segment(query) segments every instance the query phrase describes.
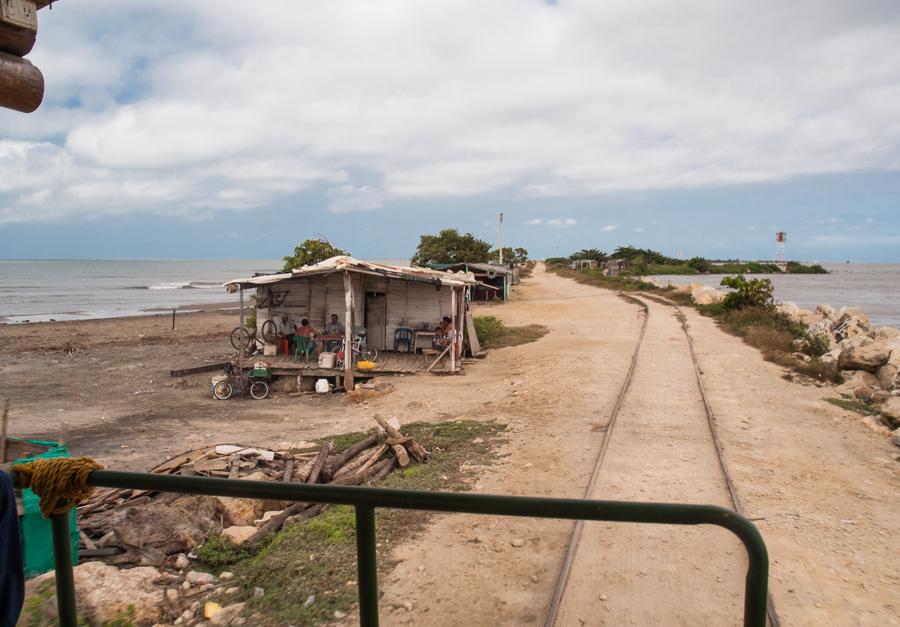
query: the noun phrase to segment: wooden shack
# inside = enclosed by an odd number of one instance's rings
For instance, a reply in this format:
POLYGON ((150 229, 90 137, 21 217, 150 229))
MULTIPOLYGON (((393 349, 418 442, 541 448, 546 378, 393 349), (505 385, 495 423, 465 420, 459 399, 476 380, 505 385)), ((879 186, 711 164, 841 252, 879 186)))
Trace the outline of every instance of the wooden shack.
MULTIPOLYGON (((287 314, 292 324, 299 324, 302 319, 308 319, 313 327, 321 330, 334 313, 345 327, 345 341, 349 343, 361 328, 365 329, 366 344, 389 356, 393 352, 395 332, 401 327, 414 330, 417 340, 431 349, 430 336, 444 315, 450 317, 456 330, 462 331, 466 326, 467 302, 466 291, 477 284, 473 274, 373 263, 342 255, 288 272, 237 279, 225 284, 231 291, 240 291, 243 304, 245 290, 254 290, 258 335, 262 335, 261 326, 267 320, 280 320, 283 313, 287 314)), ((448 351, 449 371, 458 372, 464 334, 457 334, 458 349, 448 351)), ((393 359, 397 371, 415 371, 417 366, 403 366, 398 364, 422 364, 425 360, 393 359)), ((345 374, 352 377, 354 365, 346 359, 345 374)), ((401 352, 408 356, 415 356, 419 351, 404 348, 401 352)), ((301 367, 283 362, 278 366, 285 369, 301 367)))
POLYGON ((509 298, 515 274, 514 270, 504 265, 489 263, 475 263, 463 262, 461 263, 429 264, 429 268, 437 270, 461 271, 473 274, 477 283, 469 292, 470 300, 479 301, 491 301, 497 299, 505 301, 509 298))

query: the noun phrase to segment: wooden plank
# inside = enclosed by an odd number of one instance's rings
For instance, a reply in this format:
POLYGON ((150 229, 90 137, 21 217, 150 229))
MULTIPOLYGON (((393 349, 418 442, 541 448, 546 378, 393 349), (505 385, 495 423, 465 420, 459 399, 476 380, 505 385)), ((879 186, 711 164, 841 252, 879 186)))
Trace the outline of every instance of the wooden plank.
POLYGON ((481 353, 480 341, 478 340, 474 324, 474 320, 471 312, 466 312, 465 321, 465 328, 470 349, 473 356, 481 353))
POLYGON ((349 272, 345 270, 343 273, 343 281, 345 293, 345 333, 344 356, 344 386, 345 390, 350 391, 354 389, 353 358, 352 351, 353 329, 353 292, 349 272))
POLYGON ((219 370, 223 370, 225 366, 231 362, 218 362, 216 363, 182 369, 172 370, 169 373, 171 377, 181 377, 194 374, 219 370))

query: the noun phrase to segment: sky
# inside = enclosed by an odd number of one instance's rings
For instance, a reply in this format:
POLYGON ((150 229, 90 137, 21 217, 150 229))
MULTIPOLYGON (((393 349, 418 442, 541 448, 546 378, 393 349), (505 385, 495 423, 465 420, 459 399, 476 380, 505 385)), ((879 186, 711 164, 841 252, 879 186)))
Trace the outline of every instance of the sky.
POLYGON ((394 2, 265 0, 232 4, 217 0, 61 0, 39 13, 38 43, 29 58, 45 74, 45 103, 32 115, 0 109, 0 258, 278 258, 307 237, 324 237, 361 258, 409 258, 420 236, 450 226, 496 242, 498 212, 504 212, 504 241, 540 257, 564 255, 581 248, 652 247, 673 256, 773 258, 776 230, 788 232, 787 256, 802 260, 900 262, 900 3, 893 0, 746 2, 723 0, 538 1, 534 0, 394 2))

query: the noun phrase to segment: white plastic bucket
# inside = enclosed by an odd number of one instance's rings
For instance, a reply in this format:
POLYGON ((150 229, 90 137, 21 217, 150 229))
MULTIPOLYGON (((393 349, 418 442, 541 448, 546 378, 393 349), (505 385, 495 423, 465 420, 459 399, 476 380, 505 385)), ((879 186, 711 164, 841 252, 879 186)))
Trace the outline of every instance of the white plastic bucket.
POLYGON ((331 352, 324 352, 319 355, 319 368, 333 368, 335 361, 335 353, 331 352))
POLYGON ((320 394, 329 393, 330 391, 330 387, 329 383, 326 379, 322 378, 317 380, 315 386, 315 391, 320 394))

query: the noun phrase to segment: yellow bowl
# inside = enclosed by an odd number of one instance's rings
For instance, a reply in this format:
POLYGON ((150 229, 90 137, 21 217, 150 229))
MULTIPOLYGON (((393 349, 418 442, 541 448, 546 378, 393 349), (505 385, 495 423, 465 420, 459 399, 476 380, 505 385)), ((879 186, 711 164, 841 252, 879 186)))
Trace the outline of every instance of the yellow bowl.
POLYGON ((371 370, 377 368, 377 364, 371 361, 365 360, 357 362, 357 368, 363 370, 371 370))

